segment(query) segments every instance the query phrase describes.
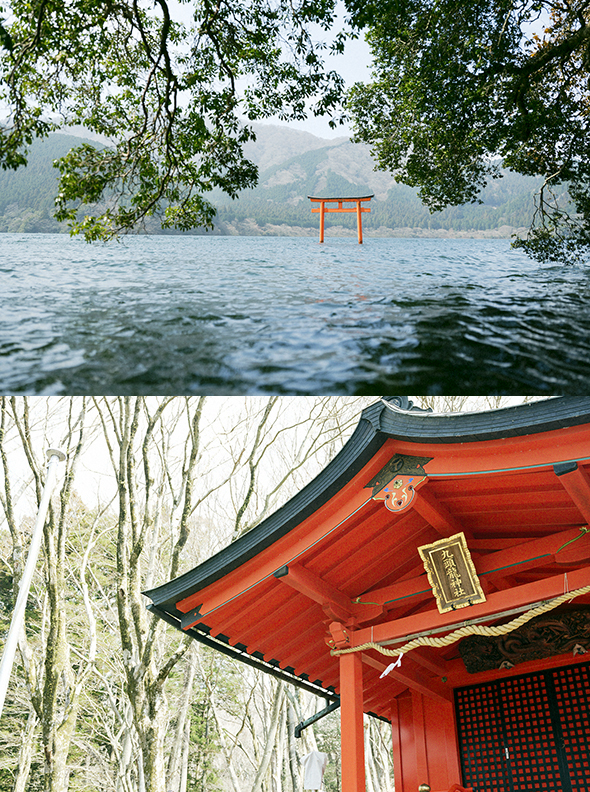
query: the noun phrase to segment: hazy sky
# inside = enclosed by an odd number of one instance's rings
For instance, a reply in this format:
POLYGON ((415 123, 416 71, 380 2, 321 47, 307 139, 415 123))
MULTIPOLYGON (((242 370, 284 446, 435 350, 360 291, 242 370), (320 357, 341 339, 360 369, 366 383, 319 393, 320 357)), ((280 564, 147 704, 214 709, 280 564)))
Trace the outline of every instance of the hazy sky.
MULTIPOLYGON (((333 69, 341 74, 345 80, 347 86, 351 86, 356 82, 370 79, 370 65, 371 57, 369 48, 363 37, 354 41, 349 41, 344 54, 327 58, 328 68, 333 69)), ((350 127, 339 127, 333 131, 329 126, 327 117, 311 118, 306 121, 289 123, 290 127, 307 131, 319 137, 332 138, 351 134, 350 127)), ((267 123, 283 124, 283 122, 272 120, 267 123)))
MULTIPOLYGON (((355 82, 369 78, 370 72, 369 66, 371 58, 369 48, 364 38, 353 41, 349 41, 343 55, 326 57, 327 68, 336 70, 344 77, 347 86, 352 86, 355 82)), ((287 125, 296 129, 302 129, 320 137, 332 138, 350 134, 351 130, 347 127, 340 127, 335 130, 330 129, 327 117, 321 118, 310 117, 307 121, 288 123, 273 119, 261 122, 278 125, 287 125)), ((178 0, 169 0, 169 7, 174 18, 190 24, 192 20, 192 3, 178 0)), ((338 1, 339 21, 334 29, 338 30, 342 28, 345 13, 343 3, 338 1)), ((315 38, 319 41, 330 41, 330 33, 321 30, 318 25, 315 38)))

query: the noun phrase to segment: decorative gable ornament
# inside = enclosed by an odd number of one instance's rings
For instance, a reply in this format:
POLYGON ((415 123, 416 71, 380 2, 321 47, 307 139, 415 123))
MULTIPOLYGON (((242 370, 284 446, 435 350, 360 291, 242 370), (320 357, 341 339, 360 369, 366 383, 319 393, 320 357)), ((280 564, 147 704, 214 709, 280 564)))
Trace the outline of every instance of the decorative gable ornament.
POLYGON ((462 532, 418 548, 419 553, 422 560, 437 603, 438 611, 442 613, 483 602, 487 599, 481 587, 466 541, 465 536, 462 532))
POLYGON ((396 454, 364 487, 372 487, 372 500, 382 500, 389 511, 398 512, 405 510, 414 500, 416 488, 428 478, 423 466, 433 458, 396 454))

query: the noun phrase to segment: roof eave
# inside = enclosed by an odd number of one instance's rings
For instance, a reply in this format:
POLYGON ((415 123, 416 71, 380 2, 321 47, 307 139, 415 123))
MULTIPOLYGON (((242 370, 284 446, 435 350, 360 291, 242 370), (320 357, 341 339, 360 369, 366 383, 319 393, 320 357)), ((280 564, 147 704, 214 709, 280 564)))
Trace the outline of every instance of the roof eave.
POLYGON ((290 531, 332 498, 349 480, 353 478, 372 457, 389 437, 379 430, 380 415, 385 408, 383 404, 376 403, 362 412, 360 420, 351 437, 336 456, 314 479, 274 513, 254 528, 193 569, 161 586, 144 592, 157 607, 175 610, 174 604, 180 599, 199 591, 253 558, 290 531))
POLYGON ((553 397, 538 401, 488 411, 445 414, 403 409, 400 404, 400 396, 391 400, 391 404, 382 415, 380 429, 392 438, 418 443, 430 443, 437 444, 478 442, 537 434, 590 422, 590 396, 562 397, 553 397))
POLYGON ((590 396, 560 397, 485 412, 440 414, 427 412, 414 407, 407 397, 387 397, 364 410, 353 434, 333 460, 307 485, 284 505, 253 529, 193 569, 161 586, 144 592, 157 607, 171 613, 176 613, 175 603, 199 591, 228 574, 267 548, 302 522, 329 500, 358 473, 388 439, 400 439, 412 443, 469 443, 536 434, 590 422, 590 396))

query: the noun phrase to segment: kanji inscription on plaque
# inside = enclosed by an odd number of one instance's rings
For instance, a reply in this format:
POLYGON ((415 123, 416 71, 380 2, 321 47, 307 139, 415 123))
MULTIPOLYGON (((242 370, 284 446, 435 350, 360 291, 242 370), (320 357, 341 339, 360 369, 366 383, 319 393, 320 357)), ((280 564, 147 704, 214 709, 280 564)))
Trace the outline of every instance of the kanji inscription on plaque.
POLYGON ((418 548, 419 553, 425 567, 429 581, 436 599, 439 612, 441 613, 486 601, 485 595, 482 589, 463 533, 459 533, 452 536, 418 548))

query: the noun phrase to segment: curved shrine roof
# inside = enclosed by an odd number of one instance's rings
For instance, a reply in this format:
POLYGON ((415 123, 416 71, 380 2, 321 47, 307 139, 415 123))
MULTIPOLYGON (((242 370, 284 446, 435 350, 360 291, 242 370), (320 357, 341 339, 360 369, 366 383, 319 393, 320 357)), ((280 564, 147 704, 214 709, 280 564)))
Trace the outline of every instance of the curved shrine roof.
MULTIPOLYGON (((590 538, 579 533, 590 521, 590 396, 554 398, 510 408, 477 413, 436 414, 413 408, 405 397, 389 397, 365 409, 351 438, 327 467, 283 507, 238 540, 182 576, 148 592, 152 610, 174 626, 231 655, 333 698, 338 694, 338 658, 332 655, 334 623, 350 633, 387 635, 394 621, 407 634, 446 623, 438 610, 417 548, 463 531, 488 602, 463 609, 455 620, 482 613, 501 613, 507 597, 526 604, 546 595, 559 575, 590 582, 590 538), (401 496, 402 483, 413 482, 407 503, 401 496)), ((455 685, 466 684, 465 669, 454 646, 442 651, 419 649, 404 658, 403 667, 380 680, 386 661, 372 649, 363 654, 365 710, 388 718, 388 700, 412 687, 448 699, 455 685)))

